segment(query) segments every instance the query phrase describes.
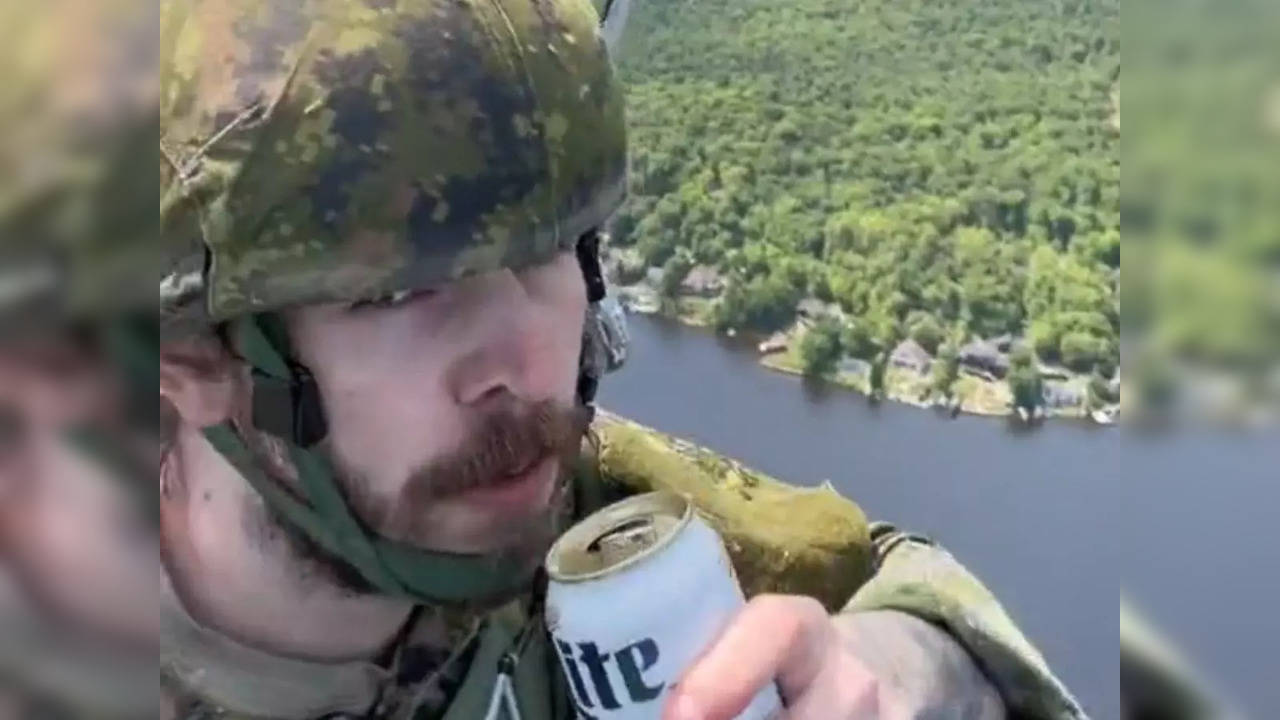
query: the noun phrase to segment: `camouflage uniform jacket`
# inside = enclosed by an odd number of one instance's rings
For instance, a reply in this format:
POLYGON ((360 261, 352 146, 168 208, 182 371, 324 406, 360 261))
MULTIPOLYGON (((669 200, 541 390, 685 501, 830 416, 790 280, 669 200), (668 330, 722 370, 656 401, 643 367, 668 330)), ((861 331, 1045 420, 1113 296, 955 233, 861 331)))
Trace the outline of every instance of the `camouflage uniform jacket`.
MULTIPOLYGON (((662 488, 687 495, 724 540, 746 596, 767 592, 802 594, 818 598, 832 613, 890 610, 903 611, 946 630, 967 651, 1000 694, 1010 717, 1043 720, 1082 720, 1085 713, 985 587, 948 554, 924 538, 904 534, 887 525, 867 522, 859 508, 827 486, 807 490, 784 484, 705 450, 617 418, 601 417, 593 426, 578 478, 578 510, 596 507, 633 493, 662 488)), ((184 633, 164 662, 166 673, 182 687, 179 718, 245 717, 282 718, 354 717, 424 720, 467 720, 482 716, 492 691, 497 663, 525 625, 530 609, 522 599, 482 619, 424 608, 382 661, 334 665, 278 659, 239 646, 182 618, 169 632, 184 633), (216 709, 192 695, 235 700, 239 713, 216 709)), ((534 679, 516 677, 522 703, 529 684, 549 685, 533 713, 521 707, 523 718, 572 718, 566 684, 538 622, 516 675, 530 669, 534 679)))

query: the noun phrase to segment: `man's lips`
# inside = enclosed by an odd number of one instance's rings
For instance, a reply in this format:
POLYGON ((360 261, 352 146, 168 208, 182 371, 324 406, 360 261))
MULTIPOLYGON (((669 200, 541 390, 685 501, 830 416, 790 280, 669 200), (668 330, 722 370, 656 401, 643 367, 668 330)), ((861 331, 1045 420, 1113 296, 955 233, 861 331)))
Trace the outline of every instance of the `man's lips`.
POLYGON ((556 458, 549 454, 538 458, 509 474, 504 475, 485 485, 450 494, 440 499, 491 509, 498 512, 520 510, 526 511, 538 509, 544 506, 550 496, 550 490, 556 476, 556 458))

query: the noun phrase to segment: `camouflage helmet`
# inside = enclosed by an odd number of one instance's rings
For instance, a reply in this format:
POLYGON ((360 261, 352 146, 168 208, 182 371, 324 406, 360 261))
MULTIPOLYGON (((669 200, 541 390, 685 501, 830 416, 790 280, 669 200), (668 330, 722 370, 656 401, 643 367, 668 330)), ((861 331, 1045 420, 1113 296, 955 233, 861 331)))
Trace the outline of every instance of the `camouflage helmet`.
POLYGON ((156 28, 154 8, 140 0, 104 0, 100 2, 61 2, 37 8, 24 4, 6 5, 0 16, 0 65, 8 69, 7 81, 0 89, 0 260, 0 329, 42 328, 70 321, 98 322, 127 312, 156 311, 156 297, 147 287, 155 279, 158 223, 154 204, 159 180, 152 173, 138 171, 138 160, 153 153, 158 132, 155 71, 156 28))
MULTIPOLYGON (((0 66, 6 69, 6 81, 0 88, 0 235, 0 343, 6 353, 50 342, 83 350, 102 374, 113 377, 122 405, 109 423, 80 420, 60 428, 64 440, 99 464, 128 488, 149 517, 154 520, 156 468, 136 447, 150 445, 158 425, 157 301, 154 292, 158 228, 155 204, 158 180, 154 172, 139 172, 139 160, 157 155, 156 12, 150 0, 74 0, 39 4, 9 3, 0 8, 0 66)), ((22 417, 21 409, 7 406, 2 413, 7 421, 22 417)))
POLYGON ((625 190, 626 154, 623 103, 589 0, 196 0, 167 3, 162 11, 160 216, 165 262, 160 291, 166 321, 214 322, 299 304, 365 299, 450 281, 465 275, 542 263, 603 223, 622 201, 625 190))

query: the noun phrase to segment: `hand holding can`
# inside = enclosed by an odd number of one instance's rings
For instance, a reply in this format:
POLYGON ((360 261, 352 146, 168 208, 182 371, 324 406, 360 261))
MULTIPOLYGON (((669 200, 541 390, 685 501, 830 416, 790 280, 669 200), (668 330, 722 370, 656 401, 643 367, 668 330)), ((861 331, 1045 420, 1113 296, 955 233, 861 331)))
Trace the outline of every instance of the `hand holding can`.
MULTIPOLYGON (((721 540, 684 499, 668 493, 651 493, 627 499, 596 512, 565 533, 550 550, 546 565, 550 579, 546 605, 547 625, 562 663, 575 704, 581 717, 616 720, 658 720, 666 697, 685 669, 714 641, 728 622, 745 604, 721 540)), ((766 685, 737 720, 770 720, 781 716, 781 702, 775 686, 766 685)))

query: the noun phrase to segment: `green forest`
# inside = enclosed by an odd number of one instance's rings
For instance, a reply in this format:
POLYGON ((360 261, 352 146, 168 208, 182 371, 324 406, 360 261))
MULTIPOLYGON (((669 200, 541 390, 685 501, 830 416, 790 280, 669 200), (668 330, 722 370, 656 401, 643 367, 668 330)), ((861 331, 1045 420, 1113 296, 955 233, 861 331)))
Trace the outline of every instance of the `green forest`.
POLYGON ((713 312, 716 325, 769 333, 793 322, 797 301, 810 296, 839 304, 846 316, 841 343, 849 354, 871 356, 910 336, 935 353, 974 338, 1023 335, 1040 359, 1083 371, 1114 368, 1119 354, 1119 1, 1103 0, 636 0, 617 62, 627 92, 631 148, 631 197, 610 228, 615 245, 634 248, 644 265, 669 270, 664 286, 696 264, 716 266, 730 279, 713 312))

